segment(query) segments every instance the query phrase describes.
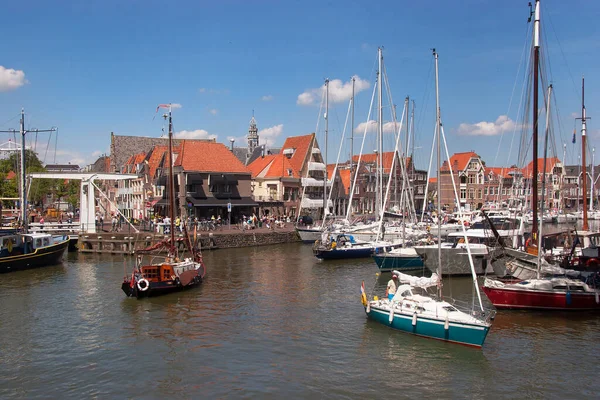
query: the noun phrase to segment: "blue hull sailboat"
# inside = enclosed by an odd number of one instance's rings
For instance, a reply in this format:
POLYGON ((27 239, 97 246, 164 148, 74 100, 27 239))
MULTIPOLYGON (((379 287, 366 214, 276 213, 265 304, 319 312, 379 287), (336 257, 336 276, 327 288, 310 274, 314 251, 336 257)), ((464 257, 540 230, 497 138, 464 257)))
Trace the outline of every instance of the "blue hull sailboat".
POLYGON ((380 271, 384 272, 393 270, 404 271, 421 271, 424 266, 423 260, 412 247, 400 247, 387 252, 380 253, 373 256, 374 259, 380 271))

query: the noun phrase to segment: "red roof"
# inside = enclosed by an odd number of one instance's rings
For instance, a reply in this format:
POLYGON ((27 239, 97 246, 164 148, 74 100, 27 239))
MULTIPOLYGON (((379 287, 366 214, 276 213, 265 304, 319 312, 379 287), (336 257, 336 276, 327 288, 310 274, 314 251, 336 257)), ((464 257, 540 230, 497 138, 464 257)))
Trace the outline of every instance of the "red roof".
MULTIPOLYGON (((464 170, 467 166, 471 158, 479 158, 479 155, 472 151, 467 152, 453 154, 450 159, 451 166, 453 172, 460 171, 464 170)), ((444 161, 443 165, 441 166, 441 170, 448 171, 449 169, 447 161, 444 161)))
MULTIPOLYGON (((394 151, 390 152, 382 152, 382 164, 384 173, 388 173, 391 169, 393 159, 394 151)), ((359 156, 361 159, 361 163, 371 164, 375 164, 377 161, 377 153, 371 153, 369 154, 363 154, 361 158, 358 154, 353 156, 353 162, 358 162, 359 156)))
POLYGON ((160 164, 163 157, 167 151, 168 146, 164 146, 156 146, 152 149, 148 158, 148 166, 149 174, 150 178, 155 178, 156 171, 160 164))
POLYGON ((484 168, 484 172, 487 176, 491 173, 496 176, 503 178, 510 176, 508 174, 511 170, 510 168, 504 167, 489 167, 485 166, 484 168))
MULTIPOLYGON (((549 174, 553 171, 555 164, 560 163, 560 160, 556 157, 546 158, 546 169, 545 173, 549 174)), ((522 169, 523 176, 526 178, 531 178, 533 173, 533 166, 534 161, 532 160, 526 167, 522 169)), ((537 160, 538 172, 541 173, 543 172, 544 158, 538 158, 537 160)))
POLYGON ((430 177, 429 180, 428 180, 430 184, 434 184, 437 183, 437 177, 430 177))
POLYGON ((344 188, 344 193, 349 196, 349 192, 352 184, 351 179, 351 170, 349 169, 344 169, 339 171, 342 184, 344 188))
POLYGON ((16 173, 12 170, 8 172, 5 179, 8 180, 12 180, 14 177, 15 179, 16 173))
POLYGON ((185 171, 219 172, 224 173, 250 173, 250 171, 231 151, 225 144, 218 143, 213 140, 181 140, 179 156, 175 160, 174 166, 182 166, 185 171))
POLYGON ((281 153, 277 154, 260 157, 255 160, 249 165, 247 167, 252 174, 252 178, 260 177, 267 178, 272 178, 289 177, 300 178, 299 171, 292 167, 291 160, 281 153), (291 176, 289 173, 291 171, 291 176))
POLYGON ((294 153, 289 160, 291 165, 295 172, 300 172, 307 158, 311 143, 315 140, 315 147, 316 145, 315 133, 312 133, 308 135, 289 137, 287 138, 282 147, 282 152, 288 149, 295 149, 294 153))
POLYGON ((142 152, 135 155, 131 156, 125 164, 122 171, 124 173, 135 173, 136 169, 136 165, 141 164, 139 163, 143 162, 146 157, 146 153, 142 152))

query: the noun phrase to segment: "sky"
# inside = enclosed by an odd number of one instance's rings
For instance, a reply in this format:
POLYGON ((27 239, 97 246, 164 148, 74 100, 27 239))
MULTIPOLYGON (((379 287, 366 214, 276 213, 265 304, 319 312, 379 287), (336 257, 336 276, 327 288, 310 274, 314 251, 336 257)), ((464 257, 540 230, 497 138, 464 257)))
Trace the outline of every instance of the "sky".
MULTIPOLYGON (((506 166, 518 162, 518 140, 512 137, 524 108, 523 83, 531 36, 527 0, 400 1, 199 1, 107 0, 48 2, 47 1, 4 2, 0 49, 0 130, 18 129, 19 110, 26 109, 26 129, 58 127, 57 134, 28 134, 28 142, 46 163, 71 163, 85 166, 110 151, 110 134, 161 137, 164 126, 155 106, 172 102, 175 137, 214 138, 219 142, 245 147, 250 118, 255 114, 261 142, 271 147, 281 146, 286 137, 316 132, 321 149, 327 148, 327 158, 330 163, 350 156, 350 127, 345 128, 351 94, 351 78, 355 76, 355 154, 359 153, 366 120, 376 120, 376 107, 369 108, 377 76, 377 47, 382 46, 389 90, 384 94, 384 123, 391 127, 391 105, 395 104, 399 120, 406 95, 415 102, 415 141, 411 146, 416 165, 427 170, 435 125, 434 47, 439 55, 440 108, 449 153, 475 151, 491 166, 506 166), (322 90, 325 78, 330 79, 327 147, 325 143, 325 126, 322 90)), ((590 0, 543 0, 542 5, 542 48, 549 82, 553 84, 556 153, 562 159, 565 142, 567 164, 577 163, 580 147, 580 124, 573 118, 581 113, 581 76, 586 75, 586 102, 590 148, 599 140, 600 96, 597 68, 600 56, 599 2, 590 0), (574 127, 578 131, 576 144, 571 143, 574 127)), ((376 143, 370 127, 362 151, 372 153, 376 143)), ((394 147, 393 135, 389 132, 384 140, 387 151, 394 147)), ((10 134, 0 134, 0 144, 14 137, 10 134)))

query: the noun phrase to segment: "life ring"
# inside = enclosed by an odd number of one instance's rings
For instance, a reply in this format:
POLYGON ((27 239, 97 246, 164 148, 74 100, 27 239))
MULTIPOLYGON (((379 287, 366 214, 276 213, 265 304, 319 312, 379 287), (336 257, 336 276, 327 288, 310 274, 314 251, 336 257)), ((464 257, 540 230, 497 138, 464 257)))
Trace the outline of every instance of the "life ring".
POLYGON ((143 278, 139 280, 138 279, 137 286, 138 290, 139 290, 143 292, 149 289, 149 283, 147 279, 143 278))

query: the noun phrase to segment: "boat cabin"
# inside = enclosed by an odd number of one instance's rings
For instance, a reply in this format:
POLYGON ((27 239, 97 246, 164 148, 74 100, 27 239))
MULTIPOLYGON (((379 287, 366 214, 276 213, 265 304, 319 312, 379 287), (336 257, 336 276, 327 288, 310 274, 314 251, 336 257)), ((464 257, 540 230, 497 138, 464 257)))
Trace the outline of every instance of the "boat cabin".
POLYGON ((149 281, 157 282, 171 280, 174 275, 173 267, 169 264, 162 264, 158 265, 153 265, 143 266, 140 268, 143 276, 145 278, 149 281))

